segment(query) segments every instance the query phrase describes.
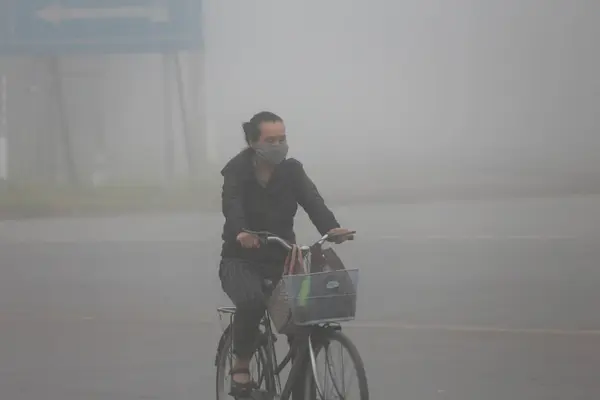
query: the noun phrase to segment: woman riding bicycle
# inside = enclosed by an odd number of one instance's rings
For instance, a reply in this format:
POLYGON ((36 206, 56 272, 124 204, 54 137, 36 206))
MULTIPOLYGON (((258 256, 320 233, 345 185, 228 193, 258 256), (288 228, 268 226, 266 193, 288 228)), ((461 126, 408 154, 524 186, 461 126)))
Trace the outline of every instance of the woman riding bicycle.
POLYGON ((233 324, 233 349, 235 360, 231 373, 231 393, 234 397, 241 396, 254 388, 255 384, 250 376, 249 365, 255 349, 259 323, 265 311, 266 298, 263 287, 266 279, 276 284, 281 278, 287 253, 278 246, 261 245, 257 237, 244 231, 269 231, 295 244, 293 226, 298 204, 304 209, 315 226, 323 236, 327 233, 339 235, 342 241, 350 231, 341 227, 319 193, 315 185, 307 175, 301 163, 294 158, 287 158, 288 148, 285 126, 281 118, 270 112, 259 112, 249 122, 242 124, 248 147, 230 160, 221 172, 224 178, 222 194, 222 209, 225 219, 222 238, 223 242, 219 274, 223 289, 237 309, 233 324))

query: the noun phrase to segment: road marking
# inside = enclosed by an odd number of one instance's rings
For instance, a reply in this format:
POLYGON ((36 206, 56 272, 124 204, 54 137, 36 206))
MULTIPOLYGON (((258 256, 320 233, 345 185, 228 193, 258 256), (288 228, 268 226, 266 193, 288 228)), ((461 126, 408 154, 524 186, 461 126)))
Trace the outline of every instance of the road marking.
MULTIPOLYGON (((209 313, 194 318, 182 315, 163 316, 152 314, 144 314, 136 313, 111 316, 88 316, 61 314, 33 314, 25 315, 0 313, 0 321, 5 323, 12 322, 40 322, 65 324, 70 322, 82 323, 120 324, 129 325, 157 325, 209 327, 218 330, 222 330, 228 319, 219 320, 215 310, 215 314, 209 313)), ((516 335, 532 335, 588 337, 600 337, 600 329, 571 329, 495 327, 491 326, 463 325, 415 324, 403 323, 399 321, 387 320, 389 321, 355 321, 342 324, 343 328, 354 329, 376 329, 396 331, 408 331, 470 333, 516 335)))
POLYGON ((541 241, 568 240, 578 239, 580 237, 569 235, 440 235, 418 236, 407 236, 390 235, 388 236, 380 236, 380 240, 390 240, 406 241, 415 240, 438 241, 516 241, 520 240, 541 241))
MULTIPOLYGON (((65 238, 37 237, 24 238, 14 237, 7 233, 0 232, 0 245, 9 244, 87 244, 93 243, 104 244, 126 243, 137 244, 141 243, 154 244, 195 244, 199 243, 220 246, 221 242, 218 238, 210 237, 200 237, 196 238, 192 237, 181 238, 169 237, 158 238, 106 237, 87 238, 83 237, 69 237, 65 238)), ((430 235, 426 236, 392 235, 374 237, 365 236, 357 238, 356 244, 365 243, 370 243, 380 241, 395 241, 408 243, 421 242, 449 242, 508 241, 534 241, 543 242, 584 240, 585 236, 553 235, 509 235, 505 236, 483 235, 430 235)))
POLYGON ((64 244, 162 244, 187 244, 210 243, 220 247, 221 242, 211 238, 120 238, 116 237, 110 238, 66 238, 62 239, 58 238, 46 238, 42 237, 34 238, 15 238, 8 235, 2 235, 0 232, 0 245, 17 244, 53 244, 57 245, 64 244))
POLYGON ((550 335, 573 336, 600 336, 600 330, 555 329, 547 328, 542 329, 528 328, 505 328, 485 326, 451 325, 408 324, 399 322, 389 321, 360 322, 351 322, 346 325, 350 328, 362 328, 379 329, 402 330, 427 331, 439 331, 470 333, 487 333, 510 334, 550 335))

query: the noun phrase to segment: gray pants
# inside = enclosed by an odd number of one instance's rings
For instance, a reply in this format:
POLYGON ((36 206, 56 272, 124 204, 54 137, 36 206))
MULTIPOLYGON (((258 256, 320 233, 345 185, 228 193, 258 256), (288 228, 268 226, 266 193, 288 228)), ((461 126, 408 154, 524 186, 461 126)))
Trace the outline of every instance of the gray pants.
POLYGON ((236 356, 243 359, 249 359, 254 354, 257 339, 259 323, 265 311, 268 293, 265 293, 264 283, 266 279, 270 280, 275 284, 282 278, 283 266, 255 263, 235 258, 223 258, 220 263, 219 274, 223 290, 237 308, 233 323, 233 351, 236 356))
MULTIPOLYGON (((233 352, 237 357, 247 360, 251 358, 255 351, 258 337, 258 327, 261 319, 265 312, 267 295, 264 290, 264 283, 265 279, 271 280, 275 286, 281 278, 283 271, 283 266, 254 263, 245 260, 233 258, 223 258, 220 264, 219 275, 223 289, 237 308, 233 323, 233 352)), ((304 380, 301 376, 297 383, 292 390, 292 399, 304 399, 304 380)), ((288 335, 288 342, 290 345, 294 338, 288 335)), ((316 400, 316 391, 311 398, 316 400)))

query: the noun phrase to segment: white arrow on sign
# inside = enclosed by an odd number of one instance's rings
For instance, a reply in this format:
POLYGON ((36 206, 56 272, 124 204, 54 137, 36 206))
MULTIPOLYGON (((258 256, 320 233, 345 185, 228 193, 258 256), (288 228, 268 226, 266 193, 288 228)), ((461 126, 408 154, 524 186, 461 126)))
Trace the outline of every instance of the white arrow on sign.
POLYGON ((140 19, 146 19, 155 22, 168 22, 170 19, 170 13, 167 6, 158 4, 146 6, 129 6, 105 8, 72 8, 64 7, 59 4, 54 4, 38 10, 36 12, 37 17, 45 21, 57 24, 64 21, 75 20, 114 19, 122 18, 131 19, 135 18, 140 19))

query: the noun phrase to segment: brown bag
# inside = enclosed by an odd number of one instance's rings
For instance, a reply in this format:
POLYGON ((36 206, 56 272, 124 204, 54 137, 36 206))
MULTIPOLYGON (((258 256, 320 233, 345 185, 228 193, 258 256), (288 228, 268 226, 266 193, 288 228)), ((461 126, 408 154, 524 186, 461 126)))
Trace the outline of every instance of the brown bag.
POLYGON ((321 297, 319 309, 313 312, 327 314, 332 313, 338 316, 346 315, 350 316, 354 316, 356 312, 356 285, 346 270, 344 263, 332 248, 323 249, 320 245, 316 244, 311 247, 311 272, 317 272, 338 271, 333 276, 314 279, 313 284, 317 285, 315 292, 322 294, 323 290, 322 286, 330 279, 336 281, 338 285, 336 292, 342 296, 327 298, 321 297))
POLYGON ((316 244, 311 247, 311 272, 323 272, 328 269, 336 271, 346 269, 342 261, 332 248, 323 249, 321 245, 316 244))
MULTIPOLYGON (((285 334, 291 334, 295 327, 292 318, 292 312, 288 300, 288 296, 283 277, 275 287, 268 301, 268 308, 269 314, 278 333, 285 334)), ((286 259, 284 269, 284 275, 292 275, 298 273, 302 274, 306 273, 301 250, 294 244, 286 259)))

